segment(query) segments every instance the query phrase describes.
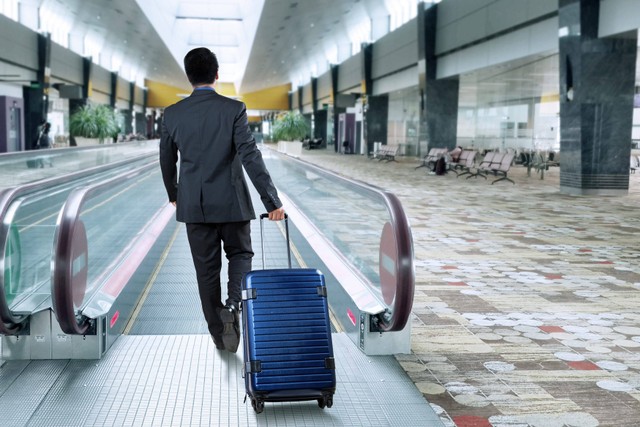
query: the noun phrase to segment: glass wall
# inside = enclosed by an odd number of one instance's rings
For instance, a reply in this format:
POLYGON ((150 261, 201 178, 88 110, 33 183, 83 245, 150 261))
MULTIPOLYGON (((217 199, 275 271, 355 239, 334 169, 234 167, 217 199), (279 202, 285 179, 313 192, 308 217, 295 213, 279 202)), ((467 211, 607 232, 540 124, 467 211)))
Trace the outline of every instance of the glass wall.
POLYGON ((419 110, 420 101, 418 88, 414 87, 395 92, 389 94, 388 124, 387 133, 387 145, 399 145, 401 148, 401 154, 408 156, 416 156, 418 152, 417 147, 418 142, 419 110))
POLYGON ((457 139, 460 146, 485 150, 544 151, 558 151, 560 147, 559 140, 559 92, 558 59, 557 53, 542 57, 512 62, 461 76, 460 83, 457 139))

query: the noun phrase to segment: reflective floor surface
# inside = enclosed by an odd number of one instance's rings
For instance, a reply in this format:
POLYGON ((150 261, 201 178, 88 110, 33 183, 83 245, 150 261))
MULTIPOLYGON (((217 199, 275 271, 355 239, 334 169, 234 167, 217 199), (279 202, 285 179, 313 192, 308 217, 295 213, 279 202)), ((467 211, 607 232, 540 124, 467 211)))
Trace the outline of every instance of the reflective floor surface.
POLYGON ((394 192, 400 198, 412 224, 416 262, 416 293, 413 311, 412 354, 396 357, 447 426, 469 427, 474 426, 637 426, 640 419, 640 194, 640 174, 631 174, 628 197, 594 197, 562 195, 559 190, 559 168, 553 167, 545 172, 543 181, 534 171, 529 177, 525 167, 514 165, 509 173, 516 185, 504 181, 491 185, 491 179, 428 175, 426 168, 414 169, 420 162, 412 158, 386 164, 361 156, 339 155, 326 150, 303 151, 302 159, 394 192))

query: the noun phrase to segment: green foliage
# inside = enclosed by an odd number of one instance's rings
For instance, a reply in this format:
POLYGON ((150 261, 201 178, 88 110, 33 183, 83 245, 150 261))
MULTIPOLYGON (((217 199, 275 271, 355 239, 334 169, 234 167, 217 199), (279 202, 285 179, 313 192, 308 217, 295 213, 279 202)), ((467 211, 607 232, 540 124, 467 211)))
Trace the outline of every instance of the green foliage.
POLYGON ((273 126, 273 139, 276 141, 288 141, 301 140, 310 133, 309 126, 304 116, 298 112, 293 112, 289 111, 279 116, 276 120, 273 126))
POLYGON ((103 142, 106 138, 110 138, 118 133, 119 128, 114 110, 110 107, 105 105, 91 106, 93 105, 87 105, 82 107, 70 116, 70 133, 74 136, 89 138, 96 138, 103 142))

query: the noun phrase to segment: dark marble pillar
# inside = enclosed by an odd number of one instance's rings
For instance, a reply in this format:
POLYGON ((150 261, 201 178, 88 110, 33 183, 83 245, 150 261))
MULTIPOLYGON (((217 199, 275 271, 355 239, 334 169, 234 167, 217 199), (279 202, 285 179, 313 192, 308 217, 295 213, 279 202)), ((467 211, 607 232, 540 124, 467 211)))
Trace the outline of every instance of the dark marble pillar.
POLYGON ((368 102, 366 116, 367 148, 367 153, 373 152, 374 146, 374 142, 380 142, 385 146, 387 143, 388 118, 389 102, 388 95, 368 96, 368 102))
POLYGON ((23 88, 23 95, 25 112, 24 116, 25 122, 25 143, 26 149, 34 149, 37 143, 39 128, 47 119, 51 69, 51 39, 50 34, 46 33, 37 35, 38 57, 38 62, 37 81, 32 82, 30 86, 23 88))
POLYGON ((111 72, 111 83, 110 87, 111 91, 110 100, 110 105, 112 108, 116 108, 117 96, 118 74, 117 72, 111 72))
POLYGON ((421 98, 420 105, 420 117, 418 135, 419 144, 418 155, 425 155, 421 150, 426 144, 429 149, 434 147, 454 149, 457 143, 457 118, 458 112, 459 78, 455 77, 444 79, 436 79, 437 59, 435 53, 437 14, 438 8, 437 4, 432 5, 426 9, 423 3, 418 3, 418 60, 419 86, 421 98))
POLYGON ((90 94, 89 92, 91 81, 92 59, 89 57, 85 57, 83 60, 83 70, 82 97, 79 99, 69 99, 69 113, 72 114, 79 108, 86 105, 89 99, 90 94))
POLYGON ((124 125, 125 127, 123 131, 125 135, 133 133, 134 104, 135 90, 135 83, 130 81, 129 86, 129 98, 128 109, 122 112, 125 118, 124 125))
POLYGON ((363 44, 362 51, 362 65, 364 104, 364 124, 365 140, 367 145, 366 149, 366 153, 374 153, 374 142, 380 142, 385 146, 387 142, 388 114, 388 95, 373 96, 373 54, 374 44, 363 44))
POLYGON ((298 102, 298 109, 301 114, 303 113, 303 92, 304 88, 303 86, 299 86, 297 90, 298 102))
POLYGON ((323 141, 320 148, 326 148, 327 142, 327 131, 328 111, 324 109, 322 110, 317 110, 314 114, 314 127, 313 138, 321 138, 323 141))
POLYGON ((362 43, 362 56, 361 54, 362 61, 361 67, 362 83, 362 93, 368 95, 366 96, 371 96, 373 92, 373 74, 372 76, 373 68, 373 52, 374 44, 370 43, 362 43))
POLYGON ((334 132, 333 130, 334 140, 334 151, 339 152, 341 148, 341 141, 339 141, 339 114, 345 112, 346 109, 338 107, 337 102, 338 91, 339 65, 331 65, 330 69, 331 75, 331 97, 333 104, 333 124, 334 132))
POLYGON ((318 78, 314 76, 311 80, 311 91, 312 107, 312 111, 315 113, 318 109, 317 88, 318 78))
POLYGON ((561 154, 560 191, 567 194, 590 195, 623 195, 628 193, 629 183, 629 158, 630 152, 637 49, 637 32, 633 31, 606 38, 598 38, 599 0, 559 0, 559 11, 560 121, 561 154))
POLYGON ((143 112, 146 116, 146 112, 148 107, 148 90, 147 88, 143 88, 143 102, 142 106, 143 112))

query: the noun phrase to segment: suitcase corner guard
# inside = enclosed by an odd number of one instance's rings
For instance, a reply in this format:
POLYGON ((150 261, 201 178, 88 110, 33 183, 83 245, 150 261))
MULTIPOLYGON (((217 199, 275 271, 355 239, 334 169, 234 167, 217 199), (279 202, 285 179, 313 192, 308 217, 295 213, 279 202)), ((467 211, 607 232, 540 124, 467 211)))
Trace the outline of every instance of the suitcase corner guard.
POLYGON ((329 357, 325 358, 325 369, 335 370, 336 369, 334 357, 329 357))
POLYGON ((255 288, 251 288, 251 289, 242 290, 242 300, 256 299, 257 297, 257 292, 255 288))
POLYGON ((261 363, 261 361, 257 360, 259 361, 253 361, 245 362, 245 373, 248 374, 254 373, 258 373, 262 372, 261 363))

